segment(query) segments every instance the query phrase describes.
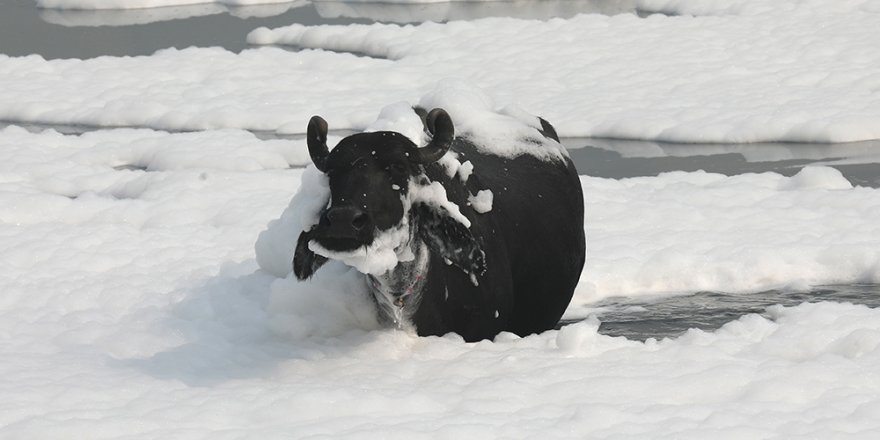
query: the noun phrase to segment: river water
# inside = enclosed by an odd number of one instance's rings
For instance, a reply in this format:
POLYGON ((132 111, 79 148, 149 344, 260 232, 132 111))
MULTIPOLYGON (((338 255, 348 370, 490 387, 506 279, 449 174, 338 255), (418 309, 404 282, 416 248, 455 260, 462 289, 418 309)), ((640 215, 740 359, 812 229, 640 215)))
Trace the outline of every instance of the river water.
MULTIPOLYGON (((495 16, 541 19, 572 16, 579 13, 641 13, 634 7, 634 0, 549 0, 537 2, 527 0, 469 3, 458 2, 408 5, 355 2, 295 2, 264 6, 232 7, 213 4, 125 11, 71 11, 38 9, 33 0, 0 0, 0 53, 15 56, 38 54, 46 58, 90 58, 104 55, 121 56, 149 55, 157 50, 170 47, 219 46, 237 52, 247 48, 245 35, 259 26, 278 27, 294 23, 310 25, 383 22, 410 23, 472 19, 495 16)), ((815 164, 836 167, 855 185, 880 187, 880 141, 837 144, 766 143, 762 144, 681 144, 609 139, 563 138, 580 173, 605 178, 620 178, 656 175, 663 172, 702 170, 730 175, 771 171, 790 176, 806 165, 815 164)), ((761 313, 774 304, 794 305, 807 301, 844 301, 876 307, 880 305, 880 284, 853 284, 815 287, 805 291, 770 291, 740 295, 718 292, 702 292, 697 294, 646 299, 610 298, 594 305, 578 315, 595 314, 602 320, 600 333, 636 339, 673 337, 693 328, 712 330, 744 314, 761 313)), ((75 126, 51 126, 32 124, 29 129, 53 128, 66 133, 78 133, 99 128, 75 126)), ((256 133, 263 138, 274 134, 256 133)))

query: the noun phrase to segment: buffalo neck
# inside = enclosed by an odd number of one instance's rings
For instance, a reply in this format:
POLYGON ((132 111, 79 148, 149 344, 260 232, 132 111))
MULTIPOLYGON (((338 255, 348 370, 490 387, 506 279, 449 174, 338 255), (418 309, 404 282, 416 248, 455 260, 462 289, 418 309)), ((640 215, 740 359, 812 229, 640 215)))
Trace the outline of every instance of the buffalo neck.
POLYGON ((409 247, 414 257, 409 261, 399 263, 392 269, 379 276, 366 275, 369 288, 377 303, 380 318, 392 323, 398 329, 414 331, 412 317, 418 308, 421 301, 429 263, 430 253, 427 246, 420 240, 414 239, 404 246, 409 247))

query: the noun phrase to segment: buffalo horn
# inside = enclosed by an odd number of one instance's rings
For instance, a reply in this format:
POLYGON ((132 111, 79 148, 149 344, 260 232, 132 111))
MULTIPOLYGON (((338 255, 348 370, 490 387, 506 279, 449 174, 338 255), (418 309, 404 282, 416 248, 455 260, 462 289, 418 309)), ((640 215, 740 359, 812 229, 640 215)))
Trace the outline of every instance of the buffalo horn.
POLYGON ((327 122, 319 116, 313 116, 309 122, 307 132, 307 142, 310 156, 317 169, 322 172, 326 172, 326 161, 329 154, 329 150, 326 143, 328 128, 327 122))
POLYGON ((437 161, 447 152, 451 145, 454 135, 454 128, 452 120, 445 110, 439 108, 435 108, 427 115, 426 122, 427 127, 433 138, 429 144, 416 150, 415 162, 423 164, 429 164, 437 161))

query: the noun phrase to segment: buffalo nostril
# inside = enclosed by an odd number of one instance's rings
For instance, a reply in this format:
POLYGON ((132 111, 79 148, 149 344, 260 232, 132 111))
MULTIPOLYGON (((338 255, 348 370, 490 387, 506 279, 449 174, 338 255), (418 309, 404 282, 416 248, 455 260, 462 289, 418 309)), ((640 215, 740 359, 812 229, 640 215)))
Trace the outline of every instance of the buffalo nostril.
POLYGON ((331 209, 326 212, 324 217, 329 225, 335 224, 339 224, 340 221, 344 214, 341 209, 335 208, 337 209, 331 209))
POLYGON ((361 230, 367 223, 367 215, 362 212, 357 212, 353 217, 351 221, 352 226, 357 230, 361 230))

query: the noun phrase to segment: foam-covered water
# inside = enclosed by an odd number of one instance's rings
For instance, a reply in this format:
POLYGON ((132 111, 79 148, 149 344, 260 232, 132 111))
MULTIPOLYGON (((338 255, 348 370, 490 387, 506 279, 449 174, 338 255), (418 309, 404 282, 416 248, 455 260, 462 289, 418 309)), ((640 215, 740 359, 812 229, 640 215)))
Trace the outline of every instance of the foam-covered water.
MULTIPOLYGON (((84 61, 0 56, 0 115, 14 125, 0 128, 0 435, 10 439, 229 438, 696 438, 877 438, 880 431, 880 311, 875 307, 880 276, 880 236, 875 144, 711 144, 723 140, 833 141, 877 138, 877 2, 873 0, 732 0, 638 0, 638 7, 676 16, 579 16, 557 21, 493 19, 416 26, 294 27, 290 43, 313 50, 169 50, 145 57, 105 57, 84 61), (294 192, 325 189, 311 167, 302 134, 309 116, 317 112, 333 122, 334 137, 368 127, 382 106, 396 102, 414 103, 449 75, 478 84, 500 107, 514 103, 555 123, 560 134, 652 139, 641 143, 594 138, 569 148, 583 165, 588 261, 564 327, 524 338, 508 334, 470 345, 454 335, 427 339, 380 326, 360 273, 340 263, 329 263, 308 283, 290 277, 290 248, 298 229, 315 208, 288 211, 294 192), (330 50, 386 55, 386 59, 359 57, 330 50), (47 122, 64 128, 65 133, 44 129, 47 122)), ((63 43, 65 34, 15 32, 8 14, 0 13, 0 46, 63 43)), ((99 31, 88 40, 68 40, 98 53, 120 42, 99 31)), ((107 15, 59 15, 66 24, 107 28, 107 15)), ((146 14, 117 14, 111 20, 130 30, 156 22, 146 14)), ((169 9, 151 12, 191 26, 209 17, 182 19, 169 9)), ((285 29, 254 33, 284 43, 285 29)), ((0 5, 34 8, 22 0, 0 5)))

